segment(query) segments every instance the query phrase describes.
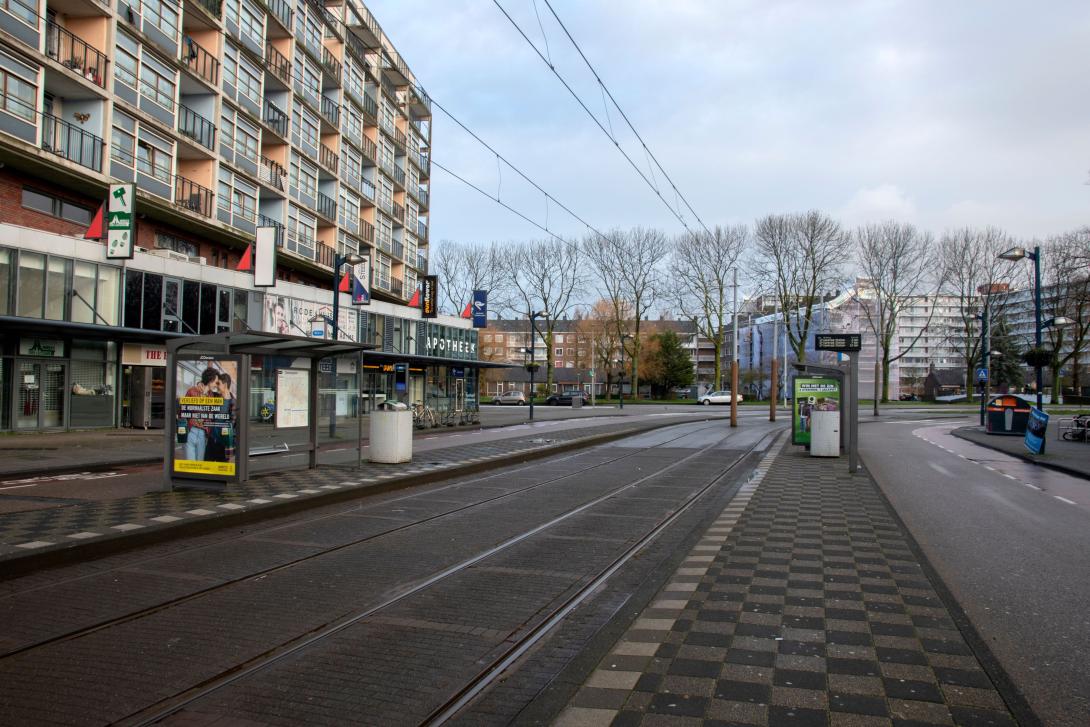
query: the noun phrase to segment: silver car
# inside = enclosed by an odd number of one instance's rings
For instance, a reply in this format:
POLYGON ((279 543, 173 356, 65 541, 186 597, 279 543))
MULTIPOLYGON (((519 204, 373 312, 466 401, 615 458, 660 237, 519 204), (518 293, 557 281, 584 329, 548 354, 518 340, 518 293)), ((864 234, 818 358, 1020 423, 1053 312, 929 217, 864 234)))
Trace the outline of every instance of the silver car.
POLYGON ((527 401, 525 394, 521 391, 516 390, 512 390, 502 393, 494 398, 492 403, 498 405, 526 405, 527 401))
MULTIPOLYGON (((731 404, 731 392, 728 390, 721 390, 704 394, 700 399, 701 405, 727 404, 731 404)), ((736 402, 740 403, 743 399, 742 394, 736 394, 735 397, 736 402)))

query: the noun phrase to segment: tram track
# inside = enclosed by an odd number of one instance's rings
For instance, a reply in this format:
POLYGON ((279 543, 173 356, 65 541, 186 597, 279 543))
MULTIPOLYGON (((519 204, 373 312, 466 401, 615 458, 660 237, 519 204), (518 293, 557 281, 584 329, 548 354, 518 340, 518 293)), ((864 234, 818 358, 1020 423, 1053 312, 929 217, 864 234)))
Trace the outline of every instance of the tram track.
MULTIPOLYGON (((634 450, 549 479, 455 507, 384 530, 234 578, 107 619, 101 620, 0 652, 0 662, 35 650, 73 640, 151 616, 155 614, 223 592, 238 585, 291 569, 341 551, 356 547, 451 516, 525 494, 572 477, 577 477, 635 456, 643 450, 634 450)), ((358 504, 347 508, 339 507, 336 511, 298 518, 247 533, 247 538, 267 537, 281 530, 314 524, 349 514, 355 515, 378 511, 396 504, 463 488, 473 487, 501 477, 507 477, 539 467, 537 461, 478 476, 364 505, 358 504)), ((24 595, 153 565, 157 562, 193 554, 223 545, 224 540, 188 547, 147 558, 127 562, 112 568, 40 585, 0 597, 0 604, 24 595)), ((721 426, 715 422, 691 430, 696 421, 676 425, 687 430, 657 445, 662 448, 687 436, 721 426)), ((611 445, 602 444, 559 457, 553 462, 563 462, 611 445)))
MULTIPOLYGON (((303 634, 177 694, 129 715, 118 722, 127 725, 151 725, 166 719, 247 678, 276 666, 415 596, 424 592, 579 515, 700 458, 723 444, 730 436, 729 432, 714 442, 622 485, 614 487, 543 522, 416 581, 403 584, 396 592, 376 603, 303 634)), ((421 724, 440 725, 456 715, 493 684, 528 651, 638 553, 658 538, 661 534, 733 473, 753 453, 764 449, 779 437, 780 431, 774 430, 744 449, 704 482, 690 489, 688 496, 643 532, 636 540, 596 573, 587 575, 587 582, 525 629, 517 638, 505 640, 501 652, 492 656, 485 667, 462 684, 446 699, 430 710, 421 724)), ((581 474, 646 451, 639 449, 634 452, 554 479, 549 482, 581 474)), ((696 433, 691 430, 649 449, 660 447, 696 433)))

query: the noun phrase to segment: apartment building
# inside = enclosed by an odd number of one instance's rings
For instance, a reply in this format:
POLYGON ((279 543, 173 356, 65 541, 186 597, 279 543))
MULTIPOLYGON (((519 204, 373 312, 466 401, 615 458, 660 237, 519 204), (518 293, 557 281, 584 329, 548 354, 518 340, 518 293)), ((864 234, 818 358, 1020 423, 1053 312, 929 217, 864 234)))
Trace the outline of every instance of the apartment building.
POLYGON ((354 310, 345 298, 340 322, 346 336, 426 356, 451 350, 476 352, 476 334, 454 317, 432 331, 407 304, 427 268, 431 130, 431 103, 372 14, 359 0, 3 0, 0 4, 0 421, 0 429, 123 425, 129 365, 154 363, 165 337, 250 327, 288 326, 291 334, 310 334, 305 316, 329 309, 335 254, 359 253, 370 259, 372 307, 354 310), (106 260, 103 245, 81 239, 111 183, 136 184, 135 256, 130 261, 106 260), (256 290, 249 275, 234 270, 260 225, 275 227, 278 247, 277 288, 256 290), (114 402, 92 406, 69 395, 72 390, 117 391, 114 402), (94 411, 75 416, 76 405, 94 411))

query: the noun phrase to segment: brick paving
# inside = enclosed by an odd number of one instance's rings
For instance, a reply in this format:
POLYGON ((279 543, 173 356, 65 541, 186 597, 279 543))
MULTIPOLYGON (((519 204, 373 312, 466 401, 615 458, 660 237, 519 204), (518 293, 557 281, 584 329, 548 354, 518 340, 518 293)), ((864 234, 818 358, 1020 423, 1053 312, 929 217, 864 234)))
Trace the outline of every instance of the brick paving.
POLYGON ((0 514, 0 564, 33 553, 70 548, 82 543, 172 527, 197 520, 271 507, 286 501, 317 498, 332 491, 350 489, 361 490, 399 480, 410 480, 438 472, 455 472, 460 468, 491 462, 505 462, 520 455, 551 450, 581 440, 592 441, 626 432, 638 432, 685 421, 680 418, 663 419, 653 424, 627 422, 586 429, 551 429, 522 437, 446 447, 416 453, 411 463, 393 465, 366 463, 359 469, 354 466, 322 466, 315 470, 297 469, 282 473, 256 476, 246 483, 230 485, 226 491, 218 493, 192 491, 154 492, 137 497, 79 503, 64 507, 0 514))
POLYGON ((787 445, 767 454, 756 478, 729 503, 676 572, 582 684, 554 723, 560 727, 731 725, 801 725, 926 727, 930 725, 1001 726, 1016 722, 954 622, 872 480, 866 475, 848 476, 841 460, 809 458, 787 445))

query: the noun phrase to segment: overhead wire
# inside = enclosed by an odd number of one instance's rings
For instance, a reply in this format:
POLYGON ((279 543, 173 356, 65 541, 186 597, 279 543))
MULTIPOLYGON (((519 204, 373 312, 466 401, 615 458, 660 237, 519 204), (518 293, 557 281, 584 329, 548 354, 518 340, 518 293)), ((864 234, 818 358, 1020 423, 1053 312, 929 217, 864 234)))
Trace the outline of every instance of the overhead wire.
POLYGON ((709 229, 682 193, 650 149, 616 99, 602 80, 600 76, 555 10, 549 0, 544 0, 545 4, 599 84, 616 108, 628 126, 667 181, 705 231, 710 233, 709 229))

